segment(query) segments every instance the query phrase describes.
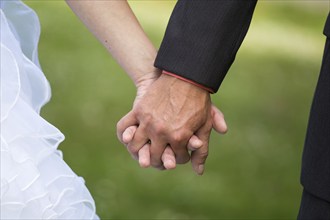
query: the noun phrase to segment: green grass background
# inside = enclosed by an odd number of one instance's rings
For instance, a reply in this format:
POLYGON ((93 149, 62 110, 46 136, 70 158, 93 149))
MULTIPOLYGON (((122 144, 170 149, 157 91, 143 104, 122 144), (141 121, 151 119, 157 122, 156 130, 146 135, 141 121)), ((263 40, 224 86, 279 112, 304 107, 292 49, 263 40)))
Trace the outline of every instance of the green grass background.
MULTIPOLYGON (((64 153, 64 159, 78 175, 83 176, 96 202, 97 212, 102 219, 229 219, 235 218, 264 219, 295 219, 298 210, 301 193, 299 178, 301 157, 310 106, 319 71, 325 38, 322 34, 323 27, 329 8, 329 1, 260 1, 257 6, 250 30, 218 94, 212 95, 213 102, 224 112, 229 128, 229 133, 223 136, 213 133, 210 142, 210 152, 204 176, 198 176, 193 173, 190 165, 182 165, 171 171, 162 171, 139 168, 116 138, 116 123, 131 107, 135 94, 135 88, 130 80, 97 40, 91 35, 63 1, 31 0, 25 2, 35 9, 40 18, 42 29, 39 51, 40 60, 44 71, 52 87, 52 100, 43 108, 42 115, 65 134, 66 139, 59 147, 64 153)), ((175 1, 136 1, 129 2, 145 30, 157 48, 159 47, 166 25, 175 1)))

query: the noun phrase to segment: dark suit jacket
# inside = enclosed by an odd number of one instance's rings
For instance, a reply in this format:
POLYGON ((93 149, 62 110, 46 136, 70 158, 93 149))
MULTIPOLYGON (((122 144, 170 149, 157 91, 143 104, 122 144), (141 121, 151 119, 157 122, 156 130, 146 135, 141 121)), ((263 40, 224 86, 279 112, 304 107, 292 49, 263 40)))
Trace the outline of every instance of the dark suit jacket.
MULTIPOLYGON (((211 89, 216 93, 229 68, 234 60, 236 54, 245 36, 249 26, 256 3, 256 0, 208 0, 179 0, 175 7, 171 17, 163 40, 155 62, 155 66, 163 70, 170 72, 211 89)), ((321 91, 315 94, 329 94, 320 101, 316 101, 311 116, 303 161, 302 179, 302 183, 308 191, 319 197, 330 201, 330 123, 323 124, 330 120, 330 93, 330 82, 329 78, 330 72, 329 68, 330 56, 324 58, 323 65, 327 68, 323 68, 324 76, 321 80, 323 83, 319 87, 321 91), (323 114, 323 120, 317 116, 323 114)), ((330 17, 328 18, 324 32, 329 38, 330 34, 330 17)))
POLYGON ((228 70, 231 65, 248 29, 257 0, 250 1, 246 0, 236 1, 238 0, 179 0, 174 9, 172 14, 162 43, 155 62, 155 66, 196 82, 211 89, 215 92, 217 91, 228 70))

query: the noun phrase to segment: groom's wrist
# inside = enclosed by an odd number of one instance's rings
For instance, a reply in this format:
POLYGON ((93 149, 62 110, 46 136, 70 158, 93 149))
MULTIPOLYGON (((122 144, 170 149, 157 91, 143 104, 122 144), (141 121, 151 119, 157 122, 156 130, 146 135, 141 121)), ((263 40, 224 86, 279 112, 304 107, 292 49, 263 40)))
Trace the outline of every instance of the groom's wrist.
POLYGON ((213 94, 214 93, 213 89, 207 87, 196 82, 189 79, 183 77, 171 72, 169 72, 165 70, 163 70, 162 73, 163 74, 169 75, 184 81, 194 85, 209 92, 213 94))

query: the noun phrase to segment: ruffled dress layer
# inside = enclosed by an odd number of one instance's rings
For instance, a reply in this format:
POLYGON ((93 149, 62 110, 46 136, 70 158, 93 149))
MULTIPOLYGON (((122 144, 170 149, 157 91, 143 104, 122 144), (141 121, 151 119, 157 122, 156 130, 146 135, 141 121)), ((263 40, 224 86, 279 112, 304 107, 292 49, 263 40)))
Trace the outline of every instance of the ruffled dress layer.
POLYGON ((64 140, 63 134, 55 127, 42 118, 39 113, 41 108, 51 97, 50 86, 41 69, 38 60, 37 49, 40 31, 40 26, 38 18, 34 11, 20 1, 9 0, 11 1, 0 1, 1 23, 1 141, 1 210, 1 219, 98 219, 96 214, 94 201, 84 183, 83 179, 75 174, 64 161, 61 153, 57 148, 60 142, 64 140))

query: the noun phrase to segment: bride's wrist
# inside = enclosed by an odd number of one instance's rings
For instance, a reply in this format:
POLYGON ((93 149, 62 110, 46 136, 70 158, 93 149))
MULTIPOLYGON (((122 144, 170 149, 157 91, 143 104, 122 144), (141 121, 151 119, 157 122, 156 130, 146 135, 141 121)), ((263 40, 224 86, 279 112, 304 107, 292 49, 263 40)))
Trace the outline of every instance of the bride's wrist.
POLYGON ((151 70, 140 73, 142 74, 137 74, 137 77, 134 79, 133 80, 135 85, 138 90, 144 88, 145 88, 151 85, 154 81, 158 79, 161 74, 161 71, 158 69, 153 67, 151 70))

